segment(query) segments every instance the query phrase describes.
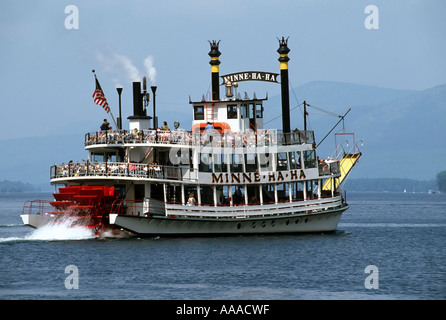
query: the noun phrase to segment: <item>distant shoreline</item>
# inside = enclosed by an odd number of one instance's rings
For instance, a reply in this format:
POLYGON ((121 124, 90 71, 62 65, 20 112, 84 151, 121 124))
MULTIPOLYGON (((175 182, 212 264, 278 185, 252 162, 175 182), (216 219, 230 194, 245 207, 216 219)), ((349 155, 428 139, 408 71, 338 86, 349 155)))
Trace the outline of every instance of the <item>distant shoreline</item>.
POLYGON ((427 193, 431 190, 436 191, 438 190, 435 179, 427 180, 417 180, 405 178, 356 178, 354 179, 347 179, 343 188, 349 192, 381 192, 404 193, 427 193))

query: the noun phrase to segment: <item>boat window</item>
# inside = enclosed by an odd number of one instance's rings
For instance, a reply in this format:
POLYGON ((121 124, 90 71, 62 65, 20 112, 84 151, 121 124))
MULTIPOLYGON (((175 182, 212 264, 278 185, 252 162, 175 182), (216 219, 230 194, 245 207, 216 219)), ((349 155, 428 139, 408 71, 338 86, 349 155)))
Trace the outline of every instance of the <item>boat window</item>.
POLYGON ((317 198, 317 180, 310 180, 312 181, 307 181, 307 198, 317 198))
POLYGON ((231 172, 242 172, 243 170, 243 154, 234 153, 233 155, 232 153, 231 169, 230 167, 231 172))
POLYGON ((264 204, 273 203, 275 202, 274 189, 274 185, 272 184, 265 184, 264 186, 263 184, 262 190, 263 202, 264 204))
POLYGON ((174 203, 181 203, 181 187, 176 185, 166 185, 166 194, 167 202, 174 203))
POLYGON ((260 202, 260 187, 257 185, 249 185, 247 186, 248 198, 248 204, 259 204, 260 202))
POLYGON ((300 161, 301 156, 301 152, 297 151, 292 151, 294 152, 289 152, 290 166, 290 170, 295 169, 300 169, 301 167, 301 159, 300 161))
POLYGON ((164 197, 163 184, 152 184, 150 188, 150 197, 153 199, 161 201, 164 201, 164 197))
POLYGON ((249 106, 249 118, 252 119, 254 118, 254 112, 255 114, 254 110, 255 112, 254 108, 254 104, 252 103, 250 103, 249 106))
POLYGON ((303 190, 304 187, 302 182, 292 182, 291 185, 292 200, 302 200, 304 199, 304 195, 303 190))
POLYGON ((237 105, 228 105, 227 108, 227 119, 237 119, 237 105))
POLYGON ((289 184, 287 183, 281 183, 277 184, 277 189, 278 201, 280 202, 289 201, 289 184))
POLYGON ((217 204, 220 205, 229 205, 230 203, 229 186, 225 185, 223 186, 216 186, 216 194, 217 204))
POLYGON ((256 172, 258 171, 257 154, 255 153, 249 153, 245 155, 246 165, 246 172, 256 172))
POLYGON ((91 153, 91 161, 94 162, 104 162, 104 154, 100 153, 91 153))
POLYGON ((194 106, 194 120, 204 120, 204 106, 200 105, 202 106, 194 106))
POLYGON ((213 194, 213 187, 211 186, 200 186, 201 200, 201 204, 206 205, 214 205, 213 194))
POLYGON ((287 153, 283 152, 281 153, 277 153, 277 170, 279 171, 284 170, 288 170, 287 157, 287 153))
POLYGON ((262 104, 256 104, 256 118, 263 118, 263 108, 262 104))
POLYGON ((227 172, 227 160, 226 162, 227 155, 223 153, 217 153, 215 154, 214 155, 214 171, 217 172, 227 172))
POLYGON ((242 104, 240 108, 240 117, 243 118, 247 118, 247 106, 248 108, 247 104, 242 104))
POLYGON ((308 151, 303 151, 303 156, 304 164, 305 168, 315 168, 316 166, 316 158, 315 151, 313 150, 306 150, 308 151))
POLYGON ((244 205, 245 203, 245 196, 244 198, 245 191, 244 186, 240 186, 236 185, 238 186, 231 186, 232 200, 234 205, 244 205))
POLYGON ((197 203, 198 199, 197 190, 197 186, 195 185, 191 185, 188 184, 184 185, 184 193, 185 191, 184 197, 186 201, 186 203, 192 193, 196 202, 194 203, 197 203))
POLYGON ((260 170, 263 171, 272 171, 272 155, 268 153, 261 153, 259 154, 260 170))
POLYGON ((126 188, 125 184, 116 184, 118 185, 114 185, 115 191, 116 192, 118 193, 118 197, 122 199, 123 198, 125 198, 126 192, 126 188))
POLYGON ((199 171, 202 172, 212 172, 212 154, 204 153, 203 152, 200 156, 199 171))
POLYGON ((137 200, 143 200, 145 196, 145 185, 143 184, 135 184, 134 187, 134 199, 137 200))

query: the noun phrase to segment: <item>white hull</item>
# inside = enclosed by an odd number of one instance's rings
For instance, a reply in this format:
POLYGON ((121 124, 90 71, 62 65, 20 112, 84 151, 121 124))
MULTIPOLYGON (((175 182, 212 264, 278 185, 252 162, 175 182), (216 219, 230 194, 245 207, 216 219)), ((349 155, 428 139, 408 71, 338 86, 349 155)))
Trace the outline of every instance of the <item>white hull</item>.
MULTIPOLYGON (((48 225, 57 225, 61 223, 65 223, 68 221, 63 219, 58 219, 52 215, 47 215, 25 214, 20 215, 20 216, 24 225, 29 226, 33 228, 38 229, 48 225)), ((117 226, 109 226, 112 228, 105 228, 98 231, 96 229, 92 230, 96 236, 127 237, 132 235, 129 232, 116 227, 117 226)))
POLYGON ((20 215, 20 216, 22 220, 23 224, 34 228, 36 229, 53 222, 55 220, 53 216, 47 215, 26 214, 25 214, 20 215))
POLYGON ((345 206, 337 209, 328 210, 323 213, 287 215, 251 218, 239 218, 225 219, 205 218, 167 217, 163 216, 145 217, 110 214, 110 223, 136 234, 143 236, 158 235, 226 235, 253 234, 326 232, 335 231, 342 213, 349 207, 345 206))

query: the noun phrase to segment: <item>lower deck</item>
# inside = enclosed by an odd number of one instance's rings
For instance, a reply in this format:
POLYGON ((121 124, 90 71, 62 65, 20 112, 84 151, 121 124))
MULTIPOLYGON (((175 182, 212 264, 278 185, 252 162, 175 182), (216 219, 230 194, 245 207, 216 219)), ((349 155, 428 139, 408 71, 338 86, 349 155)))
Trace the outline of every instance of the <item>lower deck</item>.
POLYGON ((336 230, 340 218, 343 212, 349 208, 346 204, 339 207, 312 214, 304 213, 295 214, 290 212, 281 216, 262 216, 246 218, 228 218, 214 219, 216 218, 173 216, 168 217, 162 216, 144 217, 113 214, 110 215, 110 224, 141 236, 170 235, 228 235, 251 234, 305 233, 316 232, 328 232, 336 230))

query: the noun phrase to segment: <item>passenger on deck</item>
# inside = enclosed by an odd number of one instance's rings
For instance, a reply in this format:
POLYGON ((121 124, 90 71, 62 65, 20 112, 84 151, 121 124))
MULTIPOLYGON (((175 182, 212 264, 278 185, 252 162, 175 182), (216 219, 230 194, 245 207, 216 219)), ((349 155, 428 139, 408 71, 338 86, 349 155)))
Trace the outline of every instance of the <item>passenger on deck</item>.
POLYGON ((196 201, 194 197, 194 193, 191 193, 189 196, 187 203, 188 206, 196 205, 196 201))
POLYGON ((213 133, 214 127, 211 122, 207 122, 207 125, 205 127, 205 132, 208 133, 213 133))
POLYGON ((207 125, 205 127, 205 132, 207 137, 206 138, 206 142, 208 142, 212 143, 213 139, 212 133, 213 134, 214 127, 211 122, 207 122, 207 125))
POLYGON ((110 130, 112 129, 108 121, 106 120, 108 119, 104 119, 104 121, 100 127, 101 130, 103 131, 110 130))
POLYGON ((162 130, 170 130, 168 127, 167 121, 164 121, 163 124, 162 130))

